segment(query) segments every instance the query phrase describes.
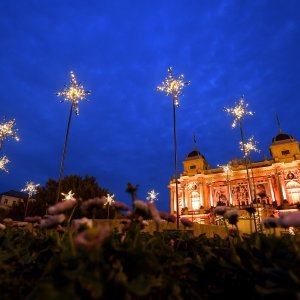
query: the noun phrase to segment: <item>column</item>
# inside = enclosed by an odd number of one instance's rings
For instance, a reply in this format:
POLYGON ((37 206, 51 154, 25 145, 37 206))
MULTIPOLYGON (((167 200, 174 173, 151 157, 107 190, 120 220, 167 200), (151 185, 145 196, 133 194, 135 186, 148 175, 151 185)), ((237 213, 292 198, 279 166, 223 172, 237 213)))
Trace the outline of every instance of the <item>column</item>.
POLYGON ((212 182, 208 183, 209 189, 209 196, 211 208, 213 205, 214 207, 213 202, 212 187, 212 183, 210 183, 212 182))
POLYGON ((276 202, 273 188, 271 176, 269 175, 268 175, 267 179, 268 177, 268 182, 271 194, 272 200, 273 203, 275 201, 276 202))
POLYGON ((287 198, 285 189, 285 185, 283 180, 282 173, 280 170, 277 174, 278 174, 279 182, 280 184, 281 194, 283 198, 282 201, 286 199, 287 201, 287 198))
POLYGON ((200 206, 203 206, 204 208, 203 195, 203 188, 202 183, 199 182, 199 188, 200 202, 200 206))

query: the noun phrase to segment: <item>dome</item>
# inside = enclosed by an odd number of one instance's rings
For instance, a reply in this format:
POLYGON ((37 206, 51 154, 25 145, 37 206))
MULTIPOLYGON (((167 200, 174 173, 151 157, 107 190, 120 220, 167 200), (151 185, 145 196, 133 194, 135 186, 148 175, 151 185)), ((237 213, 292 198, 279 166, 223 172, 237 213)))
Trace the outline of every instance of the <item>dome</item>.
POLYGON ((205 159, 203 155, 197 150, 194 150, 188 154, 187 157, 188 158, 190 158, 199 157, 199 156, 205 159))
POLYGON ((281 142, 287 142, 294 141, 294 137, 291 135, 280 132, 279 134, 275 136, 272 140, 272 143, 281 142))

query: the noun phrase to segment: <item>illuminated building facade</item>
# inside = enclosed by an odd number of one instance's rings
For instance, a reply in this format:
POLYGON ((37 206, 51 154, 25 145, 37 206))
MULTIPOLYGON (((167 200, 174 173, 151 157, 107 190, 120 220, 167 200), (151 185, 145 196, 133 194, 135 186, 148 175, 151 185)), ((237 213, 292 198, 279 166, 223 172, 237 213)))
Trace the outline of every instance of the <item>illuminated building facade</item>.
MULTIPOLYGON (((270 148, 271 159, 264 158, 264 160, 255 162, 248 162, 249 175, 251 185, 249 185, 244 159, 234 159, 230 161, 231 172, 224 172, 224 169, 220 167, 211 169, 204 156, 199 152, 195 146, 193 151, 189 153, 183 162, 184 170, 180 175, 178 184, 179 190, 179 213, 190 214, 200 213, 202 208, 206 210, 217 205, 219 202, 227 205, 240 206, 249 205, 252 198, 255 203, 284 205, 300 203, 300 159, 299 142, 294 139, 291 135, 284 133, 279 128, 279 133, 273 138, 270 148)), ((170 205, 172 213, 176 212, 175 181, 173 180, 169 184, 170 194, 170 205)))

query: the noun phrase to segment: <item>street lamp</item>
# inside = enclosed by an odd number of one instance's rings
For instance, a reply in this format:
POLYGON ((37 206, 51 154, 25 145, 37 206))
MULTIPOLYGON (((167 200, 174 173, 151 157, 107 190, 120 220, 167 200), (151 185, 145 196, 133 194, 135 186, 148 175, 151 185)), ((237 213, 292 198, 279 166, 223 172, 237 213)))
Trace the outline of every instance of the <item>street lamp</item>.
POLYGON ((162 84, 161 86, 157 86, 157 91, 165 92, 166 96, 172 95, 173 117, 173 125, 174 147, 174 157, 175 179, 176 207, 177 225, 177 229, 179 229, 179 207, 178 186, 178 169, 177 148, 176 125, 176 109, 179 105, 179 96, 182 95, 182 89, 186 86, 190 84, 190 82, 183 82, 184 75, 180 75, 177 80, 173 77, 172 67, 169 67, 168 70, 169 75, 162 84))

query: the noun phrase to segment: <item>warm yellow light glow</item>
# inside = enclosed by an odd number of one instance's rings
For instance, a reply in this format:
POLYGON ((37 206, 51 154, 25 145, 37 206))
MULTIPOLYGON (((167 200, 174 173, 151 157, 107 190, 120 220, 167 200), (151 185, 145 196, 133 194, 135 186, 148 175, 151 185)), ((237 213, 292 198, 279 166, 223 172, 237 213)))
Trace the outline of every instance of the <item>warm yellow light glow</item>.
POLYGON ((190 81, 186 82, 183 81, 184 77, 184 75, 180 75, 177 80, 174 77, 172 71, 172 67, 169 67, 168 70, 169 76, 165 78, 165 81, 161 83, 163 84, 161 86, 157 86, 156 90, 160 91, 165 92, 167 96, 172 94, 173 98, 174 104, 177 108, 179 105, 179 96, 182 95, 182 91, 183 87, 190 84, 190 81))
POLYGON ((247 111, 248 104, 246 103, 244 103, 244 97, 241 97, 241 98, 234 108, 224 108, 225 111, 233 116, 234 118, 232 125, 232 128, 235 128, 238 123, 239 122, 243 119, 245 115, 252 115, 255 113, 251 111, 247 111))
POLYGON ((150 201, 148 202, 153 203, 158 200, 158 197, 156 197, 160 194, 158 192, 157 194, 154 190, 150 190, 152 191, 148 192, 148 196, 146 197, 147 201, 150 201))
POLYGON ((107 194, 106 198, 105 196, 106 201, 105 205, 113 205, 111 204, 115 202, 114 198, 115 196, 116 195, 112 194, 113 195, 107 194))
POLYGON ((0 169, 7 173, 8 173, 8 169, 6 168, 6 164, 10 162, 6 156, 3 156, 0 160, 0 169))
POLYGON ((231 165, 232 164, 228 163, 225 165, 219 165, 219 164, 217 165, 218 167, 223 169, 223 172, 225 172, 227 176, 228 175, 232 173, 232 170, 231 165))
POLYGON ((71 82, 70 86, 66 87, 63 92, 59 92, 55 94, 58 96, 61 96, 65 99, 61 101, 70 101, 72 104, 75 110, 77 116, 79 113, 79 109, 78 105, 80 100, 85 100, 86 96, 87 95, 92 93, 89 91, 85 91, 83 85, 82 85, 76 81, 75 75, 73 71, 70 72, 71 78, 70 82, 71 82))
MULTIPOLYGON (((257 143, 258 142, 254 141, 254 136, 251 136, 246 143, 244 143, 245 152, 245 156, 247 156, 249 155, 251 151, 259 153, 260 151, 257 147, 257 143)), ((244 151, 242 141, 239 142, 241 151, 244 151)))
POLYGON ((72 200, 76 199, 74 197, 75 193, 71 192, 73 191, 71 190, 67 193, 62 193, 60 194, 64 196, 65 197, 61 200, 63 201, 72 200))
POLYGON ((28 192, 28 193, 30 199, 34 193, 35 195, 37 188, 40 184, 34 184, 34 182, 32 181, 30 181, 26 183, 26 187, 20 191, 27 192, 28 192))
POLYGON ((4 122, 0 124, 0 140, 3 141, 7 138, 11 137, 17 141, 19 141, 19 137, 17 135, 17 130, 15 127, 16 123, 15 119, 13 119, 6 122, 4 121, 4 122))

